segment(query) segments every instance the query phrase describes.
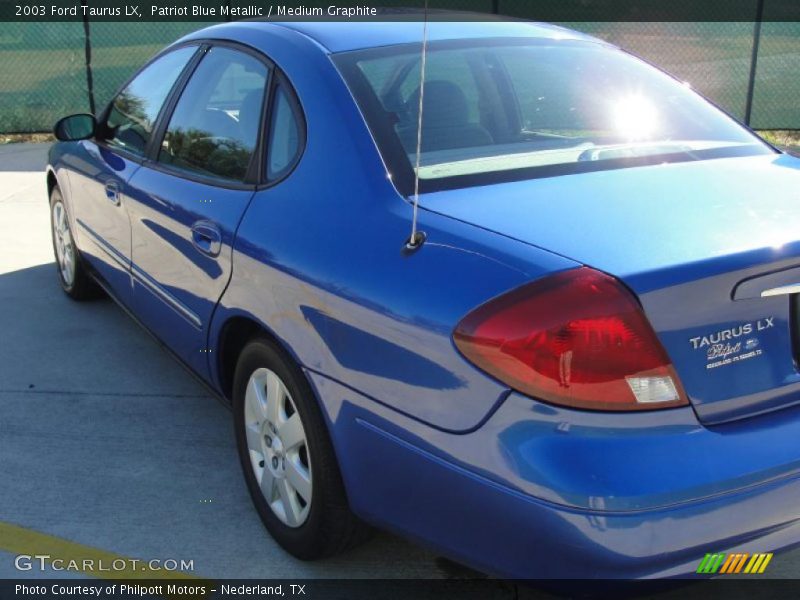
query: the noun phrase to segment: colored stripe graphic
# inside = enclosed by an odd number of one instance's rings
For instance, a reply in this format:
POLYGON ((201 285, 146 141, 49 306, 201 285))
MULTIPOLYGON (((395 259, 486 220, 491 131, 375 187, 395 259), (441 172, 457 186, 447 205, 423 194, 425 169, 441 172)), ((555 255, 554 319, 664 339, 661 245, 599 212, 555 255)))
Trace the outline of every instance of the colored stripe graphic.
POLYGON ((710 558, 712 555, 707 553, 703 559, 698 567, 696 572, 699 573, 706 573, 707 563, 709 562, 710 558))
POLYGON ((765 572, 767 566, 773 557, 773 553, 733 553, 729 554, 721 553, 707 553, 698 566, 696 573, 701 574, 736 574, 740 573, 751 574, 761 574, 765 572))
POLYGON ((760 564, 757 571, 754 568, 753 572, 756 572, 760 574, 764 572, 768 564, 771 560, 773 556, 773 553, 769 553, 767 554, 763 554, 763 560, 760 564))
POLYGON ((738 561, 740 554, 731 554, 726 556, 727 557, 720 570, 722 574, 731 572, 732 566, 738 561))
POLYGON ((715 553, 711 554, 706 554, 703 560, 697 570, 697 573, 713 574, 717 572, 722 564, 725 557, 725 553, 715 553))
POLYGON ((744 565, 745 561, 750 555, 746 553, 735 553, 729 555, 722 568, 719 572, 724 574, 739 573, 744 565))
POLYGON ((757 553, 753 554, 744 571, 744 573, 753 574, 759 574, 764 572, 773 555, 772 553, 757 553))

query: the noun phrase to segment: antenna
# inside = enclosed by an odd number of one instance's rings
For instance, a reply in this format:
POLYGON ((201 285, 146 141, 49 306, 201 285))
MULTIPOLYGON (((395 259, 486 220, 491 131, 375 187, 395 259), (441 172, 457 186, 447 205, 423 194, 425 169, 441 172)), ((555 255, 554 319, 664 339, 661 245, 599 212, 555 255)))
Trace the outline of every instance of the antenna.
POLYGON ((411 235, 405 246, 407 250, 415 250, 420 247, 425 240, 425 236, 424 232, 419 232, 417 228, 419 197, 419 173, 421 157, 422 139, 422 130, 424 103, 425 77, 427 50, 428 24, 428 0, 424 1, 424 14, 422 48, 420 67, 420 79, 416 150, 414 174, 414 188, 413 205, 412 226, 411 235))

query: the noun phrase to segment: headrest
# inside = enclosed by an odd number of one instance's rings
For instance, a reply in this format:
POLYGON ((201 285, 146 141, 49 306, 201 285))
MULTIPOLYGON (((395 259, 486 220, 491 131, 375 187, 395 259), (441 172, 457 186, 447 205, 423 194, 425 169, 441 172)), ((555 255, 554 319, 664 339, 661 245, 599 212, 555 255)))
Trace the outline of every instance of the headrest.
MULTIPOLYGON (((463 125, 469 122, 469 113, 466 96, 459 86, 452 82, 444 80, 432 80, 425 82, 423 105, 423 119, 426 127, 451 127, 455 125, 463 125)), ((420 87, 418 87, 408 100, 409 106, 409 113, 416 120, 418 116, 420 87)))

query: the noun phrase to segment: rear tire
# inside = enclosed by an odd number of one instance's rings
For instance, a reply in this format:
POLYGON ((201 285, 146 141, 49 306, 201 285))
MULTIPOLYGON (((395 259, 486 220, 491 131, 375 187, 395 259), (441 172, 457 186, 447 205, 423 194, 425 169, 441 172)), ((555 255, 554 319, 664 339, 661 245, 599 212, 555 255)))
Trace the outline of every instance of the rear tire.
POLYGON ((234 378, 233 397, 234 418, 237 446, 244 475, 253 503, 267 530, 286 551, 300 559, 311 560, 334 555, 357 545, 368 537, 370 529, 351 512, 338 465, 323 416, 311 389, 302 372, 278 345, 266 338, 260 337, 249 343, 240 354, 234 378))
POLYGON ((70 221, 66 206, 59 188, 55 186, 51 192, 50 201, 51 233, 56 266, 59 282, 64 292, 73 300, 80 301, 96 298, 102 295, 101 289, 87 272, 71 232, 70 221))

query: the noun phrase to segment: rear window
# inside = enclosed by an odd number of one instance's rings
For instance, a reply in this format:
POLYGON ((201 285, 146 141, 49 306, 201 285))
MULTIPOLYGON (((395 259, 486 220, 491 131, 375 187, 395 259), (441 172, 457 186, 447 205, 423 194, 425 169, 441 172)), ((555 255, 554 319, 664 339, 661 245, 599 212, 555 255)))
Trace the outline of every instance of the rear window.
MULTIPOLYGON (((683 84, 627 53, 596 43, 566 40, 478 40, 429 43, 426 66, 419 175, 423 191, 505 180, 646 164, 665 160, 691 160, 772 152, 763 142, 683 84)), ((403 178, 413 177, 419 116, 421 44, 413 44, 339 54, 334 58, 361 108, 390 168, 403 178)))

